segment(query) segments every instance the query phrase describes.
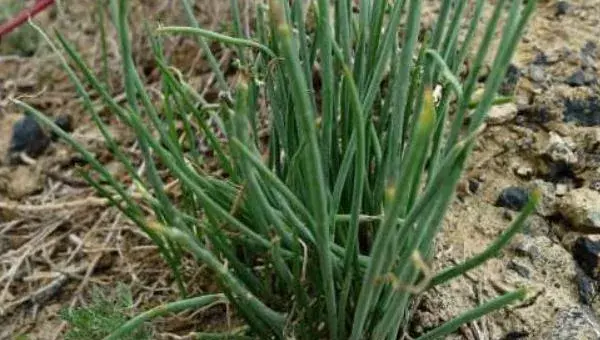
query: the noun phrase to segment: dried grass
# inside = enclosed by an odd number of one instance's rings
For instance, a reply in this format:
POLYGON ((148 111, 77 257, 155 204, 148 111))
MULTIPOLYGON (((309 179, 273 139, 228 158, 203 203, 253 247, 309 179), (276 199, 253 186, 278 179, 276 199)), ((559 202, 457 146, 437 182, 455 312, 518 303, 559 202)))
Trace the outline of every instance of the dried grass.
MULTIPOLYGON (((41 171, 44 183, 42 192, 15 202, 8 200, 0 191, 0 340, 28 333, 31 339, 58 339, 65 327, 56 314, 58 306, 74 306, 84 304, 91 285, 113 285, 121 281, 132 287, 137 308, 145 308, 176 299, 170 271, 149 240, 104 199, 99 198, 79 180, 75 172, 76 154, 62 145, 52 145, 46 155, 36 161, 29 160, 29 165, 41 171)), ((0 56, 0 125, 9 126, 18 114, 8 99, 29 97, 28 102, 52 116, 66 113, 74 117, 76 133, 92 139, 95 132, 87 117, 82 113, 80 100, 47 46, 40 46, 34 56, 27 58, 12 55, 0 56)), ((35 21, 48 31, 56 29, 65 35, 97 70, 102 70, 100 33, 98 29, 97 1, 66 1, 62 0, 54 9, 37 17, 35 21)), ((191 39, 172 38, 166 48, 176 66, 191 79, 190 85, 209 93, 214 79, 201 58, 201 53, 191 39)), ((182 24, 184 19, 178 2, 153 0, 132 3, 130 16, 135 23, 132 34, 137 37, 144 37, 142 21, 182 24)), ((220 329, 227 326, 224 318, 226 311, 217 309, 212 315, 183 314, 171 317, 168 322, 158 321, 155 325, 161 333, 160 338, 179 339, 176 335, 191 331, 200 323, 205 327, 220 329)), ((196 1, 198 20, 212 30, 227 14, 224 2, 216 0, 196 1)), ((120 62, 115 39, 109 39, 107 54, 111 88, 116 98, 123 92, 120 62)), ((137 39, 134 44, 137 65, 141 65, 150 90, 158 85, 146 39, 137 39)), ((190 262, 183 272, 195 286, 189 287, 190 293, 210 291, 215 288, 200 268, 190 262)), ((225 70, 231 61, 231 53, 219 50, 218 56, 225 70)), ((10 133, 0 133, 0 154, 4 153, 9 142, 10 133)), ((94 149, 99 159, 110 162, 98 144, 94 149)), ((115 31, 107 24, 107 36, 114 37, 115 31)), ((120 140, 127 143, 130 136, 122 135, 120 140)), ((132 156, 138 154, 132 147, 132 156)))

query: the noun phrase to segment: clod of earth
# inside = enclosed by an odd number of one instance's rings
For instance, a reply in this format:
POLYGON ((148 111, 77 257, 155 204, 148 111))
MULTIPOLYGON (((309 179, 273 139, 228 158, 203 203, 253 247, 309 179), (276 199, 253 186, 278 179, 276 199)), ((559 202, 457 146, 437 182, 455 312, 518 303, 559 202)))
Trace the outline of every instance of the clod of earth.
POLYGON ((0 197, 7 197, 13 200, 19 200, 39 192, 43 190, 44 186, 43 177, 38 167, 26 166, 17 166, 15 167, 6 167, 0 168, 0 197))

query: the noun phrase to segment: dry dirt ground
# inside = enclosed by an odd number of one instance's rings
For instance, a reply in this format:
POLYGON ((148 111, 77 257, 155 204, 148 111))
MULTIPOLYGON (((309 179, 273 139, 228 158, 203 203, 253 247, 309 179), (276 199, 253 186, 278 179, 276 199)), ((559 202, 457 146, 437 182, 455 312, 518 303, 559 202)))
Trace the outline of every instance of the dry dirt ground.
MULTIPOLYGON (((500 234, 517 214, 513 210, 497 206, 498 197, 509 187, 508 196, 537 185, 543 189, 545 199, 526 229, 500 255, 467 275, 422 296, 410 332, 417 334, 503 292, 524 285, 531 287, 530 299, 461 328, 451 339, 599 339, 600 329, 596 320, 600 305, 595 300, 599 246, 595 247, 600 233, 600 63, 600 0, 551 1, 542 1, 516 55, 506 86, 516 88, 516 104, 495 112, 479 142, 439 238, 435 269, 443 268, 481 251, 500 234)), ((66 325, 56 316, 60 307, 85 303, 91 286, 112 286, 121 281, 132 287, 136 307, 143 310, 178 297, 168 268, 147 238, 82 182, 72 170, 79 161, 76 154, 60 143, 54 143, 34 164, 14 166, 0 163, 0 340, 27 333, 30 339, 60 339, 66 325)), ((83 113, 67 79, 44 43, 32 57, 11 56, 1 41, 0 72, 0 157, 4 158, 10 140, 12 125, 23 115, 7 99, 17 96, 54 117, 67 114, 74 119, 74 135, 100 158, 117 177, 124 171, 112 162, 99 136, 83 113)), ((43 28, 57 28, 76 44, 96 71, 102 68, 95 1, 60 1, 60 6, 35 19, 43 28)), ((159 338, 176 339, 192 331, 224 326, 227 312, 217 308, 210 314, 185 313, 155 322, 159 338)), ((172 40, 174 61, 199 89, 212 80, 205 65, 199 60, 197 47, 189 39, 172 40)), ((185 23, 175 1, 135 1, 131 17, 174 23, 185 23)), ((214 28, 228 16, 222 0, 204 1, 195 9, 204 25, 214 28)), ((185 277, 196 282, 193 294, 215 289, 199 268, 192 264, 186 267, 185 277)), ((115 94, 121 93, 118 62, 115 58, 117 45, 108 45, 111 86, 115 94)), ((146 40, 135 39, 137 64, 149 65, 146 40)), ((131 137, 116 123, 112 130, 124 143, 131 137)), ((224 65, 231 59, 225 50, 217 53, 224 65)), ((435 14, 436 1, 430 1, 427 14, 435 14)), ((152 88, 152 68, 144 71, 152 88)), ((138 27, 133 36, 143 37, 138 27)))

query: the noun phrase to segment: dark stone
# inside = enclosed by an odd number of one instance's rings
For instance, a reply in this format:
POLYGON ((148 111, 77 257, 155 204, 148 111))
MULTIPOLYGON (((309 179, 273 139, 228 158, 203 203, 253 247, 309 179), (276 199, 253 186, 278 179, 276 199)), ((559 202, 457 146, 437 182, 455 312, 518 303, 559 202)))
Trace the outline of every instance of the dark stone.
POLYGON ((579 70, 575 71, 571 76, 566 79, 566 83, 571 86, 576 87, 584 86, 585 84, 585 74, 583 70, 579 69, 579 70))
POLYGON ((14 124, 12 134, 9 150, 9 154, 15 154, 24 152, 29 156, 34 158, 39 156, 46 150, 50 143, 50 139, 42 129, 35 119, 31 115, 27 115, 14 124))
POLYGON ((580 302, 585 305, 591 305, 597 294, 598 285, 598 281, 591 278, 583 272, 583 270, 576 266, 576 280, 578 288, 579 298, 580 302))
POLYGON ((471 193, 476 194, 479 189, 481 185, 482 184, 478 181, 474 179, 469 179, 468 182, 468 188, 471 193))
MULTIPOLYGON (((61 115, 55 119, 54 123, 65 132, 70 133, 73 131, 72 118, 68 115, 61 115)), ((60 137, 55 133, 53 131, 52 136, 52 140, 56 140, 60 137)))
POLYGON ((548 107, 541 105, 529 105, 531 106, 524 107, 519 110, 517 118, 522 117, 524 121, 537 124, 546 124, 552 120, 548 107))
POLYGON ((568 1, 558 1, 556 5, 556 10, 555 15, 557 16, 561 16, 567 14, 570 7, 570 5, 568 1))
POLYGON ((594 180, 596 181, 592 181, 589 185, 589 188, 596 191, 600 192, 600 180, 594 180))
POLYGON ((495 205, 498 206, 507 208, 515 211, 519 211, 524 207, 528 200, 529 195, 526 189, 518 187, 508 187, 503 190, 500 194, 496 201, 495 205))
POLYGON ((509 261, 507 265, 507 268, 514 271, 522 277, 527 278, 525 279, 530 279, 532 274, 532 270, 528 267, 525 265, 514 259, 510 261, 509 261))
POLYGON ((542 51, 541 51, 536 54, 536 55, 533 62, 534 65, 547 65, 548 63, 548 58, 546 54, 542 51))
POLYGON ((507 333, 500 339, 505 340, 514 340, 527 339, 530 335, 530 333, 526 331, 511 331, 507 333))
POLYGON ((570 77, 566 79, 566 83, 571 86, 574 87, 587 86, 595 84, 598 81, 593 73, 593 71, 589 72, 584 72, 581 68, 573 73, 570 77))
POLYGON ((566 122, 575 122, 577 125, 590 127, 600 125, 600 97, 591 97, 582 100, 580 99, 566 99, 564 103, 565 107, 563 114, 563 120, 566 122))
POLYGON ((592 278, 598 278, 598 267, 600 263, 600 241, 594 241, 586 237, 579 237, 575 242, 572 252, 575 260, 580 267, 584 273, 592 278))
POLYGON ((515 88, 520 78, 520 69, 513 64, 510 64, 507 70, 503 81, 499 89, 499 93, 506 96, 514 94, 515 88))
POLYGON ((581 52, 584 56, 585 55, 595 58, 596 56, 597 45, 596 43, 592 41, 589 41, 582 47, 581 52))
POLYGON ((568 164, 563 161, 553 161, 547 158, 548 164, 548 172, 542 176, 545 181, 553 183, 566 183, 573 182, 578 183, 582 180, 577 177, 572 165, 568 164))

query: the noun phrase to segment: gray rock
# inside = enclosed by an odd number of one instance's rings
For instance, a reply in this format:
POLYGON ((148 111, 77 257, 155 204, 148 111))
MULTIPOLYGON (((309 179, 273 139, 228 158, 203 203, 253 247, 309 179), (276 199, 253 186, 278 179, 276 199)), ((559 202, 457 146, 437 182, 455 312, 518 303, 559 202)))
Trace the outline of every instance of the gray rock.
POLYGON ((579 69, 566 79, 566 83, 571 86, 574 87, 578 87, 586 85, 592 85, 596 83, 596 78, 594 74, 592 72, 579 69))
POLYGON ((493 106, 488 113, 487 122, 492 125, 496 125, 505 123, 514 119, 517 115, 518 109, 515 103, 510 102, 500 105, 493 106))
POLYGON ((556 211, 556 203, 557 199, 556 197, 554 184, 552 183, 537 179, 531 182, 531 188, 537 188, 542 192, 542 197, 536 208, 536 212, 541 216, 548 217, 554 215, 556 211))
POLYGON ((529 78, 533 81, 537 83, 543 83, 546 79, 546 74, 542 66, 533 64, 529 68, 529 78))
POLYGON ((585 233, 596 233, 600 232, 600 193, 588 188, 584 187, 572 190, 565 195, 558 203, 557 210, 569 223, 573 230, 585 233))
POLYGON ((527 257, 533 261, 538 259, 542 256, 539 248, 534 241, 534 238, 527 236, 521 236, 519 240, 515 243, 514 250, 517 255, 527 257))
POLYGON ((577 306, 559 311, 556 316, 553 328, 545 338, 553 340, 581 340, 600 339, 600 327, 592 311, 585 307, 577 306))
POLYGON ((542 152, 549 157, 553 162, 564 162, 564 164, 571 165, 577 163, 578 159, 577 156, 573 150, 575 143, 569 142, 551 130, 547 148, 542 152))

